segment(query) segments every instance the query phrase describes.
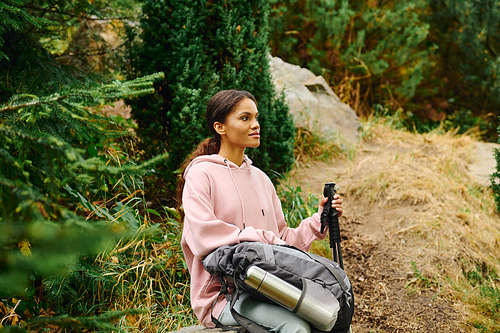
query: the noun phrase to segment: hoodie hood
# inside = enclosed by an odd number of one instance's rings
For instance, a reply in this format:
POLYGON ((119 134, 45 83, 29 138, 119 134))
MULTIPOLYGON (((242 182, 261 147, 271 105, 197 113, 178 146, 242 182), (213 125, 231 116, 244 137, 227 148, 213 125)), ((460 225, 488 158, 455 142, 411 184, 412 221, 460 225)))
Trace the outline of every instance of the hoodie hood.
MULTIPOLYGON (((228 170, 227 172, 236 192, 240 206, 241 212, 242 230, 247 226, 247 219, 245 211, 244 197, 240 191, 241 181, 239 186, 234 174, 235 173, 243 172, 245 173, 249 173, 250 181, 247 181, 244 188, 247 192, 251 186, 256 196, 262 216, 265 216, 265 212, 262 206, 262 201, 260 197, 258 189, 256 187, 255 180, 253 175, 251 166, 252 162, 245 154, 244 157, 243 162, 240 167, 233 162, 217 154, 210 155, 203 155, 196 158, 189 164, 184 173, 184 178, 192 168, 201 167, 208 167, 206 168, 214 167, 214 164, 228 170)), ((254 216, 254 218, 259 218, 258 216, 254 216)))
POLYGON ((190 169, 196 165, 203 163, 212 163, 217 164, 224 167, 229 167, 230 169, 239 170, 245 169, 250 167, 253 163, 249 157, 244 154, 244 160, 241 166, 237 166, 236 164, 225 158, 217 154, 213 154, 211 155, 203 155, 199 156, 192 160, 185 170, 183 174, 185 179, 190 169))

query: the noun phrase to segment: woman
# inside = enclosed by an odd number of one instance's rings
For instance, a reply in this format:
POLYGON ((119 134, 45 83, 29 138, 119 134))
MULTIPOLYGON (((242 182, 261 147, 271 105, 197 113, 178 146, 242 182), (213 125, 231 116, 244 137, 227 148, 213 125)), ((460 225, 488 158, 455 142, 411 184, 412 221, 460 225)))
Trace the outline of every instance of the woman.
MULTIPOLYGON (((221 287, 219 281, 204 270, 201 260, 215 249, 223 245, 231 245, 246 241, 252 241, 270 244, 290 244, 308 252, 313 241, 324 238, 326 233, 320 234, 320 214, 327 200, 325 197, 320 203, 319 212, 306 219, 295 229, 287 227, 281 207, 280 201, 270 180, 261 170, 253 166, 244 153, 246 147, 258 147, 260 143, 260 130, 256 100, 249 92, 235 90, 224 90, 214 95, 209 102, 206 113, 207 123, 214 137, 202 142, 185 162, 186 167, 178 190, 182 195, 182 202, 185 214, 183 234, 181 243, 191 276, 191 301, 194 312, 205 327, 214 327, 212 316, 225 325, 237 325, 229 312, 224 296, 219 294, 221 287)), ((244 316, 276 332, 310 332, 309 324, 291 312, 279 306, 256 300, 244 293, 235 305, 235 309, 244 316)), ((342 215, 340 197, 335 195, 332 206, 342 215)))

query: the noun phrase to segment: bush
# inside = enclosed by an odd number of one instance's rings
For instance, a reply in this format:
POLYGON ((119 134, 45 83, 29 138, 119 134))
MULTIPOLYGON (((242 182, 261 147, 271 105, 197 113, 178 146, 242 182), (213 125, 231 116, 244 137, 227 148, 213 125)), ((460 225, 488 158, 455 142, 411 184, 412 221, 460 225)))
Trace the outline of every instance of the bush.
POLYGON ((166 181, 166 187, 170 192, 174 189, 177 176, 175 172, 197 143, 210 136, 205 120, 204 115, 209 98, 216 92, 223 89, 239 89, 249 91, 257 97, 262 131, 262 139, 260 148, 247 152, 256 165, 266 172, 273 170, 280 172, 289 168, 293 162, 293 149, 294 127, 283 96, 276 98, 268 68, 268 18, 269 6, 265 0, 240 1, 217 0, 208 2, 188 0, 176 1, 144 0, 143 10, 141 44, 134 49, 131 62, 136 71, 134 75, 165 71, 165 80, 157 86, 155 94, 130 103, 133 108, 132 115, 139 125, 138 133, 145 156, 151 156, 168 151, 170 158, 157 176, 156 187, 160 181, 166 181))
POLYGON ((337 93, 344 102, 349 103, 359 115, 371 114, 371 107, 376 103, 390 104, 395 107, 413 98, 426 73, 431 67, 430 55, 437 46, 425 42, 431 26, 423 19, 427 5, 427 1, 417 0, 400 2, 394 1, 385 1, 380 4, 373 1, 352 1, 310 0, 306 1, 290 0, 273 0, 270 28, 270 43, 273 55, 278 56, 289 62, 308 68, 318 75, 323 75, 331 85, 337 87, 337 93))

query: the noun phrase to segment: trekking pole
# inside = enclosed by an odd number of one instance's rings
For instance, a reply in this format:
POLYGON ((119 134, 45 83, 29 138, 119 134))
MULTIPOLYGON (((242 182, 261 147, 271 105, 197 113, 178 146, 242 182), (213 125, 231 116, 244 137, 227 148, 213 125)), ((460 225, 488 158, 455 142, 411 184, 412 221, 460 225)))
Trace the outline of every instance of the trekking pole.
MULTIPOLYGON (((326 218, 327 224, 328 222, 330 241, 330 247, 332 251, 332 259, 339 264, 339 265, 343 270, 343 264, 341 248, 340 243, 341 241, 339 224, 338 217, 338 211, 334 208, 331 207, 334 196, 336 192, 336 187, 335 183, 326 183, 324 189, 324 196, 329 199, 325 205, 323 213, 326 218)), ((324 228, 322 224, 322 232, 324 228)))
MULTIPOLYGON (((324 195, 328 200, 324 207, 324 209, 321 218, 321 233, 323 233, 325 225, 327 222, 329 229, 330 247, 332 251, 332 258, 343 270, 343 263, 341 247, 340 243, 341 241, 340 230, 338 218, 338 212, 335 208, 331 207, 334 196, 336 192, 336 184, 331 182, 325 184, 324 191, 324 195)), ((352 333, 351 325, 348 332, 352 333)))

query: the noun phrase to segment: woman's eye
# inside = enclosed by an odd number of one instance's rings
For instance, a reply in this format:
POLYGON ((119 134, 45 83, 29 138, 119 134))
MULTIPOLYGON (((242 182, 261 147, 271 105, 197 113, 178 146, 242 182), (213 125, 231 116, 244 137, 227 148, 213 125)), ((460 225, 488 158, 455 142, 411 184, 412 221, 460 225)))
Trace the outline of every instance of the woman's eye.
POLYGON ((241 119, 244 121, 248 120, 248 116, 243 116, 241 119))

